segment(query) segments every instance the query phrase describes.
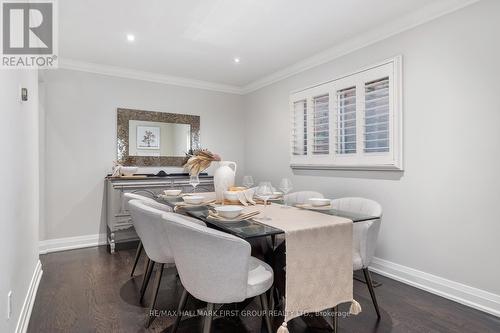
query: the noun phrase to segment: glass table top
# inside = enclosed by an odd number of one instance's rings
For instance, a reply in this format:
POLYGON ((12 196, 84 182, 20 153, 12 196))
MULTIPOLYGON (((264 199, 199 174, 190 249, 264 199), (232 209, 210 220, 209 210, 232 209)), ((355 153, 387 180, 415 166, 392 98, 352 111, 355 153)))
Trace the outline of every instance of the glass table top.
MULTIPOLYGON (((246 239, 270 236, 284 233, 283 230, 269 226, 251 219, 237 222, 222 222, 207 218, 208 214, 208 206, 200 206, 196 207, 184 208, 182 213, 199 219, 206 223, 209 226, 229 233, 241 238, 246 239)), ((354 223, 377 219, 380 217, 366 215, 344 211, 331 209, 329 210, 312 210, 319 213, 342 217, 351 219, 354 223)), ((162 203, 166 204, 173 208, 178 203, 183 201, 181 197, 170 198, 160 197, 157 200, 162 203)), ((281 204, 280 200, 276 200, 272 203, 281 204)))

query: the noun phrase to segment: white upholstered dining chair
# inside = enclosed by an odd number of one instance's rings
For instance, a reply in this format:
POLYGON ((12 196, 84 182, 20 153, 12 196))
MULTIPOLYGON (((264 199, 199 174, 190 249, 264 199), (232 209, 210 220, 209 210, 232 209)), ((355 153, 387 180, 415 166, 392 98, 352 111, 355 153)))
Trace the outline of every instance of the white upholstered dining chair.
POLYGON ((370 273, 368 267, 371 262, 374 255, 379 231, 381 222, 382 212, 382 208, 380 204, 370 199, 355 197, 347 197, 338 199, 332 200, 332 205, 334 209, 378 217, 377 219, 361 222, 354 223, 353 228, 353 270, 362 270, 378 317, 380 318, 380 314, 378 304, 376 298, 370 273))
POLYGON ((284 198, 284 202, 291 206, 299 204, 303 204, 307 203, 310 198, 324 198, 323 194, 320 193, 315 191, 297 191, 299 192, 295 192, 285 195, 284 198))
MULTIPOLYGON (((148 265, 141 289, 141 296, 140 301, 142 302, 148 283, 155 265, 159 264, 156 275, 156 279, 149 314, 155 309, 156 302, 163 272, 165 265, 175 265, 174 258, 169 243, 165 227, 166 222, 161 215, 166 214, 170 214, 174 216, 178 216, 178 219, 188 221, 192 224, 206 226, 203 222, 189 217, 170 212, 165 212, 156 208, 159 203, 136 200, 132 200, 128 202, 129 210, 131 214, 136 232, 141 240, 145 252, 149 259, 148 265)), ((149 315, 145 325, 148 327, 154 319, 154 316, 149 315)))
MULTIPOLYGON (((173 210, 169 206, 162 204, 151 198, 141 195, 134 193, 124 193, 124 197, 126 204, 128 210, 128 202, 131 200, 138 200, 149 203, 149 206, 165 212, 170 212, 173 210)), ((140 240, 137 248, 135 257, 134 262, 130 276, 133 276, 137 265, 141 255, 143 248, 141 240, 140 240)), ((146 272, 149 265, 149 258, 146 267, 146 272)))
POLYGON ((273 272, 270 266, 264 262, 251 256, 251 247, 249 243, 240 238, 184 220, 172 214, 167 213, 162 215, 166 221, 165 226, 176 265, 184 290, 179 304, 178 315, 170 331, 171 333, 175 333, 181 320, 182 313, 189 295, 208 303, 203 332, 206 333, 210 332, 212 324, 212 312, 215 304, 241 302, 259 295, 262 307, 265 312, 265 321, 268 332, 272 332, 266 293, 273 284, 273 272))

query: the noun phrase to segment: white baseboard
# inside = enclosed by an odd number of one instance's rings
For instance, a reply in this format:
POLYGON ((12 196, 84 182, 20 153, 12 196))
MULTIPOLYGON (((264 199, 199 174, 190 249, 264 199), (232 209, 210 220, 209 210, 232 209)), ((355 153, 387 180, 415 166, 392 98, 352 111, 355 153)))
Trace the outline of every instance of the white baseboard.
POLYGON ((28 291, 21 309, 20 315, 17 324, 15 332, 18 333, 26 333, 29 323, 33 306, 35 301, 36 295, 41 278, 43 273, 41 263, 39 259, 38 261, 29 286, 28 291))
POLYGON ((97 234, 93 235, 81 236, 55 239, 44 240, 39 242, 39 254, 45 254, 49 253, 75 249, 90 247, 107 244, 107 238, 106 234, 97 234))
POLYGON ((370 266, 370 270, 376 273, 443 297, 493 315, 500 317, 500 295, 499 295, 443 278, 411 268, 378 258, 374 258, 370 266))

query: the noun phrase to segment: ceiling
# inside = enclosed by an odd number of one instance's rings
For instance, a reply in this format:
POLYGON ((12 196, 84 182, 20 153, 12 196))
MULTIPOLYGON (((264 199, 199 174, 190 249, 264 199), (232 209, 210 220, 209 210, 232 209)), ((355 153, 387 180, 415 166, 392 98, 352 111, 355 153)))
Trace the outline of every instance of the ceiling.
POLYGON ((59 53, 61 58, 151 73, 212 82, 237 87, 244 87, 326 50, 349 42, 360 36, 368 36, 379 30, 401 29, 400 24, 415 24, 409 20, 421 20, 427 15, 437 15, 439 11, 444 12, 470 0, 274 0, 178 0, 174 1, 156 0, 59 0, 59 53), (127 41, 126 34, 134 34, 135 42, 127 41), (235 57, 240 59, 239 63, 234 62, 235 57))

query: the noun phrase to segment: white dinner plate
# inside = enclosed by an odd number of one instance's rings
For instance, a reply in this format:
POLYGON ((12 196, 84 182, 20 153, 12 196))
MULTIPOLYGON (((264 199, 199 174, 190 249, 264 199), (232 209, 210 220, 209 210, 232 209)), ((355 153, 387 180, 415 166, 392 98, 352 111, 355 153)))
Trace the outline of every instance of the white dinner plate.
POLYGON ((313 210, 332 210, 333 208, 331 204, 326 206, 313 206, 310 204, 296 204, 295 207, 304 209, 313 210))

